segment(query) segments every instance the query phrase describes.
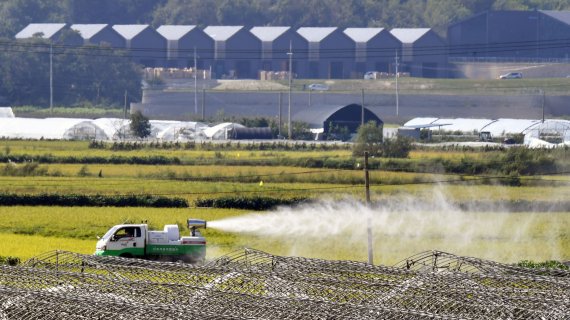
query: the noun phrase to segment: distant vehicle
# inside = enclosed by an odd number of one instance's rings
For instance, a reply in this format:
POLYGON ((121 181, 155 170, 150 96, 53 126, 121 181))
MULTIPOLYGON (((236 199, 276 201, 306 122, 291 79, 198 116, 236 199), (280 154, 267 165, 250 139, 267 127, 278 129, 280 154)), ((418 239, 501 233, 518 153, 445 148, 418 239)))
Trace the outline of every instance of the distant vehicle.
POLYGON ((518 72, 513 72, 505 74, 499 76, 499 79, 522 79, 523 77, 522 73, 518 72))
POLYGON ((364 79, 367 80, 371 80, 376 79, 376 73, 378 72, 374 71, 369 71, 364 74, 364 79))
POLYGON ((329 90, 329 88, 328 86, 324 84, 320 84, 316 83, 317 84, 310 84, 308 87, 309 90, 320 91, 325 91, 329 90))

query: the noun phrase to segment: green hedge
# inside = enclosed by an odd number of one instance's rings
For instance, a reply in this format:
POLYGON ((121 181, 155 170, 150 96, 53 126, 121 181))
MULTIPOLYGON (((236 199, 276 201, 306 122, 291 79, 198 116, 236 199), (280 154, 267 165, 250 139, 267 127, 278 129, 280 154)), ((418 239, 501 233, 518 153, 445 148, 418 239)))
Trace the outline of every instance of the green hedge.
POLYGON ((180 198, 169 198, 160 196, 146 195, 91 195, 69 194, 14 194, 0 193, 0 205, 5 206, 14 206, 18 205, 27 206, 90 206, 137 207, 172 207, 181 208, 189 206, 187 200, 180 198))
POLYGON ((262 211, 263 210, 267 210, 282 205, 295 205, 307 201, 307 198, 291 198, 287 199, 267 197, 223 197, 219 198, 197 199, 194 204, 198 207, 225 208, 238 209, 262 211))
POLYGON ((20 258, 16 257, 8 256, 0 256, 0 265, 6 265, 15 266, 21 263, 21 262, 20 258))

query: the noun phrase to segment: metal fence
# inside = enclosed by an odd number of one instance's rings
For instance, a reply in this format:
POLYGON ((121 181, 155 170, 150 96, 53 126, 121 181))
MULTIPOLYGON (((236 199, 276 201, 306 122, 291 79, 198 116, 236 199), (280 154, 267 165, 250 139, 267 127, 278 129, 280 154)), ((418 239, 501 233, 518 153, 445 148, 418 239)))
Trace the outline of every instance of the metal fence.
POLYGON ((27 261, 19 266, 0 266, 0 319, 185 319, 568 319, 570 312, 570 272, 562 270, 539 270, 522 268, 474 258, 457 256, 439 251, 425 252, 406 259, 394 267, 370 265, 362 262, 326 260, 277 256, 251 249, 245 249, 200 266, 177 263, 168 263, 111 257, 100 257, 59 251, 47 253, 27 261))

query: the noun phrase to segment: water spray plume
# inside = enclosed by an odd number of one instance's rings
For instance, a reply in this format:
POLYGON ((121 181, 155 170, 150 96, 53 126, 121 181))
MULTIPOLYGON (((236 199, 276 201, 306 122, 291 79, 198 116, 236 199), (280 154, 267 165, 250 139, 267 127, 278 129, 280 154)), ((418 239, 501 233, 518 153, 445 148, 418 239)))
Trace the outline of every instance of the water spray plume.
POLYGON ((300 254, 309 252, 316 257, 328 258, 336 256, 344 251, 348 259, 363 260, 367 252, 354 252, 358 250, 365 250, 367 218, 368 214, 372 216, 371 223, 374 235, 374 255, 380 257, 379 263, 387 264, 394 263, 399 259, 426 250, 439 250, 507 262, 514 262, 526 259, 559 259, 561 230, 558 228, 552 229, 535 219, 538 213, 526 212, 510 213, 499 207, 483 212, 477 208, 472 208, 468 211, 460 209, 457 205, 449 201, 443 190, 435 187, 432 199, 428 200, 409 196, 376 204, 369 207, 355 200, 325 201, 294 207, 283 207, 271 212, 253 213, 238 217, 208 222, 208 227, 227 232, 250 234, 266 239, 276 240, 283 246, 289 246, 289 254, 300 254), (327 254, 326 250, 336 251, 327 254))

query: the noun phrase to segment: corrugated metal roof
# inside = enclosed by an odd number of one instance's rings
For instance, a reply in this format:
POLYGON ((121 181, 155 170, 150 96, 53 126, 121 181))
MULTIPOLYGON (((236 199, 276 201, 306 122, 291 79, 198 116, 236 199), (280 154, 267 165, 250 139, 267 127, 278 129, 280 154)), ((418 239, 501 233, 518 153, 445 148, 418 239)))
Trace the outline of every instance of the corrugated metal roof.
POLYGON ((310 42, 319 42, 321 41, 328 36, 338 28, 335 27, 302 27, 297 30, 297 33, 310 42))
POLYGON ((280 27, 275 26, 271 27, 255 27, 250 30, 251 33, 255 36, 262 41, 266 42, 273 41, 286 32, 291 28, 289 27, 280 27))
POLYGON ((428 28, 395 28, 390 31, 392 35, 398 39, 401 43, 411 44, 415 42, 422 37, 432 29, 428 28))
POLYGON ((156 31, 162 35, 162 36, 168 40, 179 40, 191 31, 197 27, 194 25, 161 25, 156 31))
POLYGON ((209 36, 216 41, 226 41, 233 36, 244 27, 242 26, 209 26, 204 29, 205 33, 209 36))
POLYGON ((346 28, 343 32, 350 38, 354 41, 358 43, 362 42, 363 43, 370 41, 370 40, 384 30, 384 28, 346 28))
POLYGON ((15 38, 20 39, 31 38, 38 34, 43 34, 42 38, 49 39, 63 28, 65 27, 65 23, 32 23, 27 26, 23 29, 17 34, 16 34, 15 38))
POLYGON ((544 10, 540 10, 542 13, 560 21, 566 24, 570 25, 570 11, 558 11, 544 10))
POLYGON ((147 28, 150 26, 145 24, 146 25, 114 25, 113 28, 116 31, 124 38, 127 40, 131 40, 147 28))
POLYGON ((90 39, 95 35, 109 25, 106 24, 73 24, 70 28, 73 30, 78 31, 83 39, 90 39))

